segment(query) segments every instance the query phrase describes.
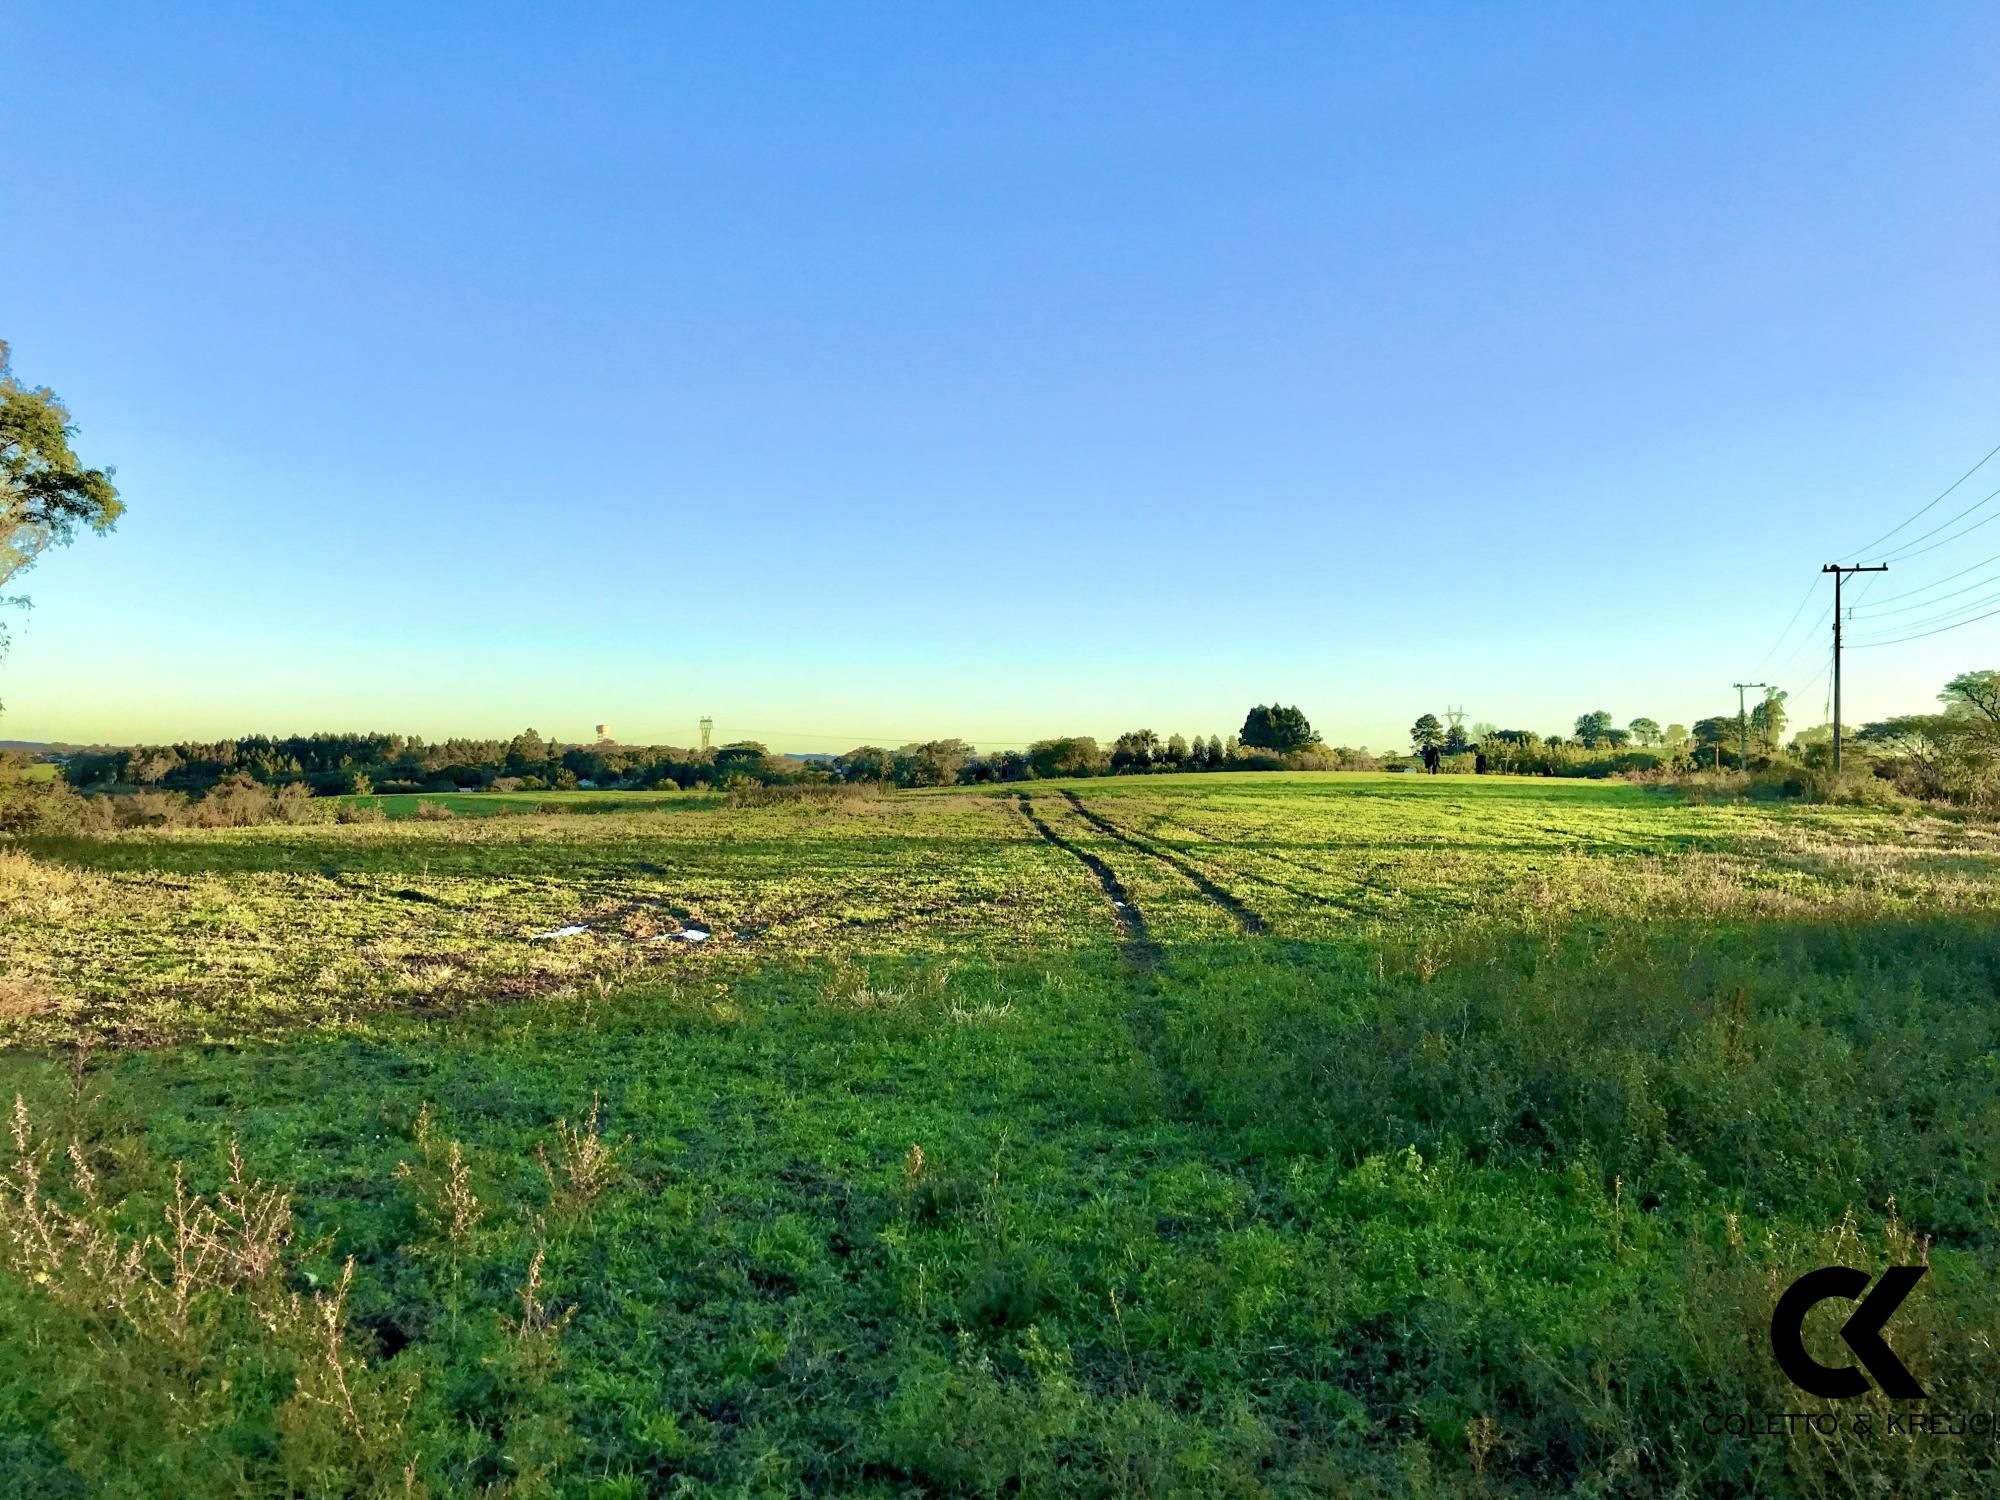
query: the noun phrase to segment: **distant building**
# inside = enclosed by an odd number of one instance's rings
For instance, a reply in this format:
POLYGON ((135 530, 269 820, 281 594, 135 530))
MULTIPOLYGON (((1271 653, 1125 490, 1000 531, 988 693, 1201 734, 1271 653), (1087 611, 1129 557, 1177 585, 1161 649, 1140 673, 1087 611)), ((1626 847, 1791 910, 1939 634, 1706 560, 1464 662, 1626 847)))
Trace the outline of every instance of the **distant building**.
POLYGON ((595 726, 596 740, 600 745, 612 742, 612 725, 600 723, 595 726))

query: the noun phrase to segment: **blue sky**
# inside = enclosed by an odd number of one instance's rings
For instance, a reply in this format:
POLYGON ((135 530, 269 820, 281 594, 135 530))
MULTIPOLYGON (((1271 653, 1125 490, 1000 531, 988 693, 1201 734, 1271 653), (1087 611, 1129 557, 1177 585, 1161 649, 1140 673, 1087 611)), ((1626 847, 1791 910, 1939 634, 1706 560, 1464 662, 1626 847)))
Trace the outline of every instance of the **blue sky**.
MULTIPOLYGON (((990 745, 1056 732, 1230 732, 1253 701, 1298 702, 1330 740, 1386 746, 1431 708, 1550 731, 1590 708, 1683 721, 1734 705, 1733 680, 1772 677, 1809 721, 1824 703, 1822 597, 1778 640, 1822 563, 1888 529, 2000 442, 1999 14, 1984 6, 390 6, 27 7, 8 19, 9 225, 0 235, 0 326, 21 377, 56 387, 77 413, 86 458, 115 462, 130 515, 18 581, 35 600, 0 671, 0 736, 121 740, 323 728, 546 733, 686 742, 699 715, 794 750, 953 732, 990 745)), ((2000 664, 2000 619, 1849 657, 1849 717, 1920 708, 1954 671, 2000 664)), ((1878 587, 1901 592, 2000 551, 1999 526, 1913 559, 1878 587)), ((1906 536, 2000 485, 1999 458, 1906 536)))

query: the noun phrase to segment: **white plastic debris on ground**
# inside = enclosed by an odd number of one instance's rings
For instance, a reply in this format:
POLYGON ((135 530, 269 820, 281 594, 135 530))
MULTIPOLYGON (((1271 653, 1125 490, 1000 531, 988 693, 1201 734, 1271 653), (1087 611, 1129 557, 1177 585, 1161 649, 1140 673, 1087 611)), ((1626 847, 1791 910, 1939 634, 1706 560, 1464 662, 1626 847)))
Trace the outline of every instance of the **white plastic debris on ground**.
POLYGON ((530 941, 542 941, 569 937, 582 934, 591 930, 587 924, 569 924, 532 936, 530 941))
POLYGON ((688 928, 677 932, 661 934, 645 940, 650 943, 680 942, 699 943, 708 940, 711 934, 707 931, 697 928, 688 928))

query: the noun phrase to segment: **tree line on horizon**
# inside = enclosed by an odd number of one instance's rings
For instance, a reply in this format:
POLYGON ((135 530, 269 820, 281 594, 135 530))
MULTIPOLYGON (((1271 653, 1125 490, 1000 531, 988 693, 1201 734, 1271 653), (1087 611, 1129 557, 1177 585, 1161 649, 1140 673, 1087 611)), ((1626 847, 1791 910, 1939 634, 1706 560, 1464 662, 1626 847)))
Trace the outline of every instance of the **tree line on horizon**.
MULTIPOLYGON (((1285 770, 1374 770, 1406 764, 1409 758, 1326 744, 1298 707, 1259 704, 1233 735, 1161 735, 1150 729, 1129 730, 1104 746, 1091 736, 1056 736, 1020 748, 980 752, 963 739, 946 738, 891 747, 863 745, 836 756, 788 757, 752 740, 703 749, 670 746, 566 745, 528 729, 508 739, 456 737, 434 742, 394 733, 319 733, 73 751, 57 760, 68 787, 94 793, 156 792, 195 797, 262 786, 307 796, 591 789, 729 789, 739 786, 858 784, 911 788, 1140 774, 1285 770)), ((1410 728, 1413 757, 1435 746, 1442 771, 1573 777, 1826 767, 1831 730, 1817 725, 1784 742, 1786 693, 1773 688, 1754 709, 1699 719, 1691 728, 1638 716, 1621 727, 1604 709, 1579 714, 1569 735, 1446 722, 1426 712, 1410 728)), ((1945 687, 1943 713, 1901 716, 1859 727, 1849 742, 1860 766, 1920 797, 1982 802, 2000 782, 2000 671, 1962 673, 1945 687)))

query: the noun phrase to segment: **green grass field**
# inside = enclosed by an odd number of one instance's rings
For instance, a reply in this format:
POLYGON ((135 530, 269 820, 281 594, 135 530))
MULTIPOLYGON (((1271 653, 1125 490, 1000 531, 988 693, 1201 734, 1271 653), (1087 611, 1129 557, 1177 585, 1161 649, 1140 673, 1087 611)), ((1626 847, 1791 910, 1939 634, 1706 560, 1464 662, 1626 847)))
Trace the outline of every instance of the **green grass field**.
MULTIPOLYGON (((1879 1395, 1830 1404, 1786 1384, 1765 1332, 1777 1292, 1816 1265, 1928 1264, 1891 1337, 1941 1415, 1995 1406, 2000 1258, 2000 835, 1982 823, 1832 808, 1688 804, 1628 785, 1458 777, 1232 775, 1049 783, 739 808, 704 797, 598 795, 599 816, 535 811, 562 794, 513 794, 507 816, 215 830, 146 830, 0 846, 0 1089, 18 1096, 0 1304, 0 1495, 1975 1495, 1996 1483, 1994 1434, 1730 1434, 1747 1414, 1891 1410, 1879 1395), (230 1180, 230 1148, 289 1207, 230 1180)), ((1835 1364, 1831 1306, 1808 1343, 1835 1364)))
POLYGON ((603 813, 713 807, 722 800, 718 794, 668 791, 628 791, 461 792, 341 796, 335 802, 379 808, 389 820, 417 817, 420 805, 427 803, 447 809, 455 816, 517 815, 540 812, 603 813))

